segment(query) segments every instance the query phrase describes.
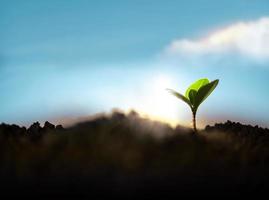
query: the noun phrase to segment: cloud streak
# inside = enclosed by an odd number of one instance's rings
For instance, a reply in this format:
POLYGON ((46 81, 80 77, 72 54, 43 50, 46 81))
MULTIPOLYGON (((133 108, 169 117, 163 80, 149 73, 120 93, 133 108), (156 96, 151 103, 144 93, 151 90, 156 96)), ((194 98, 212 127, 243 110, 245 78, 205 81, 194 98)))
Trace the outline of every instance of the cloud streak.
POLYGON ((269 17, 264 17, 255 21, 239 22, 213 32, 209 34, 205 37, 192 40, 193 39, 180 39, 172 41, 170 45, 165 50, 168 55, 177 55, 188 54, 199 55, 218 54, 233 53, 249 57, 256 59, 269 59, 269 17))

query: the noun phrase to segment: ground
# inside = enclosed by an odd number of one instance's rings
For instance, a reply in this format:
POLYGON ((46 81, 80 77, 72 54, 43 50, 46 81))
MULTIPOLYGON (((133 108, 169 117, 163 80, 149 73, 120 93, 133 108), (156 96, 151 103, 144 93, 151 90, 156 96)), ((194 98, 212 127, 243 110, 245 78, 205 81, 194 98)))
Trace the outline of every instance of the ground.
POLYGON ((142 118, 133 111, 127 115, 117 112, 110 115, 104 115, 92 120, 81 123, 69 128, 53 125, 48 122, 42 127, 36 122, 28 129, 14 125, 0 124, 0 170, 2 195, 36 197, 72 197, 76 199, 80 197, 87 198, 100 197, 122 197, 126 199, 132 198, 161 197, 165 198, 177 196, 213 196, 217 197, 226 196, 258 195, 266 192, 269 187, 269 130, 255 126, 245 125, 229 121, 212 126, 208 126, 194 134, 191 129, 179 126, 172 128, 166 124, 142 118))

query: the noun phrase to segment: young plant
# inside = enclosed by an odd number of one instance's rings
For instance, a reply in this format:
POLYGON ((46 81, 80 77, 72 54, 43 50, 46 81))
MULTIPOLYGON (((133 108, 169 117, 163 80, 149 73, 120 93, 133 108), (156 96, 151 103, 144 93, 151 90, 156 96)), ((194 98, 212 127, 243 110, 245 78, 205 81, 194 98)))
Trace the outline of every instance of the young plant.
POLYGON ((217 86, 219 81, 218 79, 211 82, 210 83, 208 79, 202 79, 198 80, 189 86, 190 87, 186 90, 185 95, 183 95, 171 89, 167 89, 169 92, 178 98, 182 100, 190 106, 193 116, 193 126, 194 132, 197 132, 196 125, 196 115, 198 108, 203 101, 209 96, 216 87, 217 86))

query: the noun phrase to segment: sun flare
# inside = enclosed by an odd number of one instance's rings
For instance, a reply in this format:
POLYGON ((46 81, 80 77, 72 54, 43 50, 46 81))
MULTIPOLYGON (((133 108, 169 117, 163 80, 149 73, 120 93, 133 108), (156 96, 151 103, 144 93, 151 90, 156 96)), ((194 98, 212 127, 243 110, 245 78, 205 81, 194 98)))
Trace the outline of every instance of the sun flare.
POLYGON ((174 98, 170 96, 166 90, 168 88, 175 87, 175 83, 174 83, 172 78, 168 76, 163 75, 155 77, 151 80, 149 85, 146 89, 146 94, 142 99, 140 106, 137 109, 139 113, 152 119, 161 121, 166 122, 173 126, 176 126, 182 118, 183 116, 182 107, 179 106, 180 104, 177 99, 174 98))

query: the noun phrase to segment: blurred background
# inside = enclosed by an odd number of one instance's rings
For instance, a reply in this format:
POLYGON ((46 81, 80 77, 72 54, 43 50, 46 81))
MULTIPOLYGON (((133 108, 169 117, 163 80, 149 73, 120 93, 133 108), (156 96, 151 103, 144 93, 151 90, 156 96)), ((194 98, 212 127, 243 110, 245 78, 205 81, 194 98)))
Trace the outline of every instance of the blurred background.
POLYGON ((126 112, 132 109, 147 117, 167 122, 174 126, 178 123, 188 126, 191 124, 191 112, 186 105, 166 92, 164 88, 171 88, 183 93, 189 85, 197 79, 207 77, 211 80, 220 79, 218 87, 200 108, 198 112, 198 127, 228 119, 268 127, 269 121, 268 91, 269 78, 269 2, 265 0, 254 1, 238 0, 215 1, 211 0, 195 1, 176 1, 141 0, 129 1, 117 0, 113 1, 59 0, 36 1, 0 0, 0 89, 1 93, 0 104, 0 122, 13 123, 27 126, 34 121, 43 122, 47 120, 67 126, 83 117, 102 112, 110 112, 114 107, 126 112))

